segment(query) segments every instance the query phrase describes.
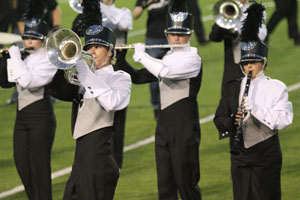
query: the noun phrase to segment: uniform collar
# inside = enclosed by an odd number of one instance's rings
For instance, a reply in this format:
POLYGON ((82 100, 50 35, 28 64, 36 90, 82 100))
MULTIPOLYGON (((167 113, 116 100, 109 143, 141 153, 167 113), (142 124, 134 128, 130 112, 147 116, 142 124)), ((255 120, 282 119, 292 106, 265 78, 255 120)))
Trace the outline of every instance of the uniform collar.
POLYGON ((103 67, 95 71, 95 74, 103 74, 110 73, 114 71, 113 67, 110 63, 110 65, 103 67))

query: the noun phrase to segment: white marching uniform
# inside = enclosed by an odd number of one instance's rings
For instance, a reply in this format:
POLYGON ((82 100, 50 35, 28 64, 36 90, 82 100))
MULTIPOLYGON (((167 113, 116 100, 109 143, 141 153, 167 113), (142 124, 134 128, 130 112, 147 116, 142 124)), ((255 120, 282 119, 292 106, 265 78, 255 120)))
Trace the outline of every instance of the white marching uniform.
POLYGON ((114 116, 115 111, 122 109, 128 106, 130 100, 131 84, 131 79, 129 75, 122 71, 114 71, 112 65, 101 68, 92 73, 85 62, 81 60, 75 65, 78 72, 78 78, 82 86, 80 90, 83 96, 79 105, 75 122, 73 137, 76 141, 75 159, 72 168, 72 172, 65 189, 63 200, 76 199, 113 199, 113 198, 119 175, 119 169, 117 164, 113 155, 112 141, 114 116))
MULTIPOLYGON (((102 14, 103 21, 103 25, 111 29, 114 33, 116 37, 116 46, 120 46, 122 44, 127 44, 127 35, 128 31, 132 30, 133 22, 132 15, 131 11, 127 8, 123 7, 124 8, 116 8, 114 4, 112 5, 107 5, 101 2, 100 1, 100 6, 102 14)), ((113 138, 114 146, 113 144, 114 150, 114 155, 116 159, 117 163, 120 169, 122 167, 123 159, 124 138, 125 136, 125 127, 127 108, 125 108, 115 113, 114 122, 114 134, 113 138)), ((115 70, 120 70, 115 67, 114 67, 115 70)))
POLYGON ((162 59, 156 59, 144 52, 144 45, 140 44, 135 44, 135 53, 133 57, 136 62, 143 64, 145 68, 159 80, 160 96, 161 101, 160 110, 158 114, 155 138, 155 145, 158 185, 159 199, 177 199, 177 193, 180 193, 182 199, 201 200, 201 193, 198 184, 200 179, 199 156, 200 134, 200 129, 197 96, 200 89, 202 77, 202 60, 198 53, 196 48, 188 46, 184 48, 175 48, 169 51, 162 59))
MULTIPOLYGON (((286 86, 281 81, 269 78, 261 71, 251 82, 247 96, 245 100, 245 108, 251 113, 243 120, 241 143, 237 149, 238 154, 231 154, 231 174, 232 178, 234 199, 252 199, 281 200, 281 193, 280 176, 282 165, 282 156, 278 133, 278 130, 282 130, 291 124, 293 119, 293 114, 292 105, 288 98, 288 94, 286 86)), ((225 87, 225 91, 222 97, 215 115, 214 122, 219 132, 220 140, 230 136, 230 146, 233 147, 234 143, 234 136, 236 135, 235 114, 242 100, 242 96, 245 90, 246 76, 241 80, 234 80, 228 83, 225 87)))
POLYGON ((116 8, 115 5, 107 5, 101 2, 100 5, 103 21, 103 25, 109 28, 113 31, 117 38, 116 42, 116 46, 120 45, 121 44, 126 44, 127 34, 128 31, 132 30, 133 22, 131 11, 127 8, 123 7, 124 8, 116 8))
POLYGON ((21 58, 19 48, 13 46, 9 49, 10 57, 7 61, 8 81, 16 83, 18 94, 18 104, 16 120, 14 130, 14 157, 17 169, 22 181, 29 199, 41 199, 52 200, 51 168, 50 164, 52 144, 53 144, 56 126, 56 122, 50 97, 45 87, 52 79, 58 69, 50 63, 43 48, 41 48, 35 52, 27 56, 24 61, 21 58))
MULTIPOLYGON (((251 115, 257 120, 261 123, 261 129, 266 126, 265 130, 269 129, 271 131, 262 131, 266 134, 259 133, 261 132, 256 132, 251 129, 247 130, 249 126, 248 124, 252 119, 251 117, 244 121, 245 125, 243 132, 244 146, 248 148, 269 138, 276 134, 277 130, 281 130, 285 128, 291 124, 293 119, 293 112, 292 103, 288 100, 288 96, 287 89, 284 83, 278 80, 273 79, 266 77, 262 71, 251 81, 251 82, 248 94, 247 100, 247 109, 251 110, 251 115)), ((241 89, 239 99, 240 104, 241 102, 245 87, 246 82, 246 78, 243 78, 241 85, 241 89)))

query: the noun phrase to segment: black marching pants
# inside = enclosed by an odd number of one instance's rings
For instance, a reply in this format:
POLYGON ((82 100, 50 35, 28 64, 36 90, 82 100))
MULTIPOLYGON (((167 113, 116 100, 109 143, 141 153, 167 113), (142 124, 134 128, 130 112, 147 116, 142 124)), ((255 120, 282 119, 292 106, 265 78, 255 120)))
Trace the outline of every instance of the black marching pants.
POLYGON ((240 151, 240 155, 231 155, 231 172, 233 184, 233 191, 235 200, 280 200, 281 198, 280 173, 281 173, 282 159, 281 149, 280 147, 278 135, 277 134, 272 137, 248 149, 241 147, 240 151))
POLYGON ((268 34, 271 34, 274 30, 277 25, 280 21, 281 20, 286 17, 288 21, 288 27, 289 37, 294 39, 300 37, 297 21, 298 8, 297 4, 297 0, 275 0, 276 8, 275 12, 272 15, 267 25, 268 34))
MULTIPOLYGON (((177 200, 177 191, 179 191, 182 200, 201 200, 201 194, 199 186, 198 188, 198 183, 200 179, 199 154, 199 150, 200 134, 196 132, 191 132, 188 130, 184 132, 172 134, 172 131, 164 132, 156 131, 155 142, 156 161, 157 171, 158 184, 159 200, 177 200)), ((189 129, 187 126, 186 129, 189 129)))
POLYGON ((114 196, 115 188, 116 188, 119 175, 119 169, 114 158, 113 153, 112 141, 113 127, 97 130, 81 137, 76 140, 76 144, 75 159, 72 167, 72 171, 69 179, 66 186, 64 195, 63 200, 112 200, 114 196))
POLYGON ((51 200, 52 198, 51 164, 51 151, 54 138, 55 135, 56 123, 54 115, 39 116, 33 117, 23 115, 22 117, 18 116, 15 124, 13 141, 14 147, 14 158, 18 173, 21 178, 23 184, 27 195, 30 200, 51 200))

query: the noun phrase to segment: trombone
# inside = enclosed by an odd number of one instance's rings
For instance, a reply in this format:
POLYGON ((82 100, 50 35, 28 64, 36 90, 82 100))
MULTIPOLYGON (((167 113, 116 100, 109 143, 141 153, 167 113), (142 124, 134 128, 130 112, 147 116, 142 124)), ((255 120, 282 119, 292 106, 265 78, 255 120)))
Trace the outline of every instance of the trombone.
POLYGON ((242 3, 234 0, 220 0, 214 5, 213 10, 213 16, 217 25, 225 29, 236 31, 237 31, 238 27, 237 27, 241 19, 242 15, 242 11, 241 9, 243 5, 242 3))
POLYGON ((92 55, 87 52, 82 50, 82 46, 81 41, 79 37, 76 33, 69 29, 61 29, 56 31, 48 38, 46 42, 45 49, 47 55, 50 62, 59 69, 65 70, 65 75, 68 81, 72 84, 77 85, 81 85, 77 77, 77 73, 74 67, 77 62, 81 59, 85 60, 93 72, 94 70, 94 61, 92 55))

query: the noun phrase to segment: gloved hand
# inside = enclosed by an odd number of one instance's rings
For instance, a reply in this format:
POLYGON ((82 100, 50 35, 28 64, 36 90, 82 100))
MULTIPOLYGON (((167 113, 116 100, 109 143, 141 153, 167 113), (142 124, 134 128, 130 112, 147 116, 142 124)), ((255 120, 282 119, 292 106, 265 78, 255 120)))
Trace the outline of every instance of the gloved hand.
POLYGON ((85 60, 81 59, 76 63, 75 68, 75 70, 79 73, 77 74, 81 74, 86 73, 90 71, 89 67, 86 62, 85 60))
POLYGON ((134 61, 136 62, 140 62, 142 58, 143 54, 144 56, 145 50, 145 45, 141 43, 136 43, 138 44, 134 44, 135 52, 133 56, 134 61))
POLYGON ((21 55, 20 50, 18 46, 12 46, 8 49, 10 57, 13 59, 20 59, 21 61, 21 55))

